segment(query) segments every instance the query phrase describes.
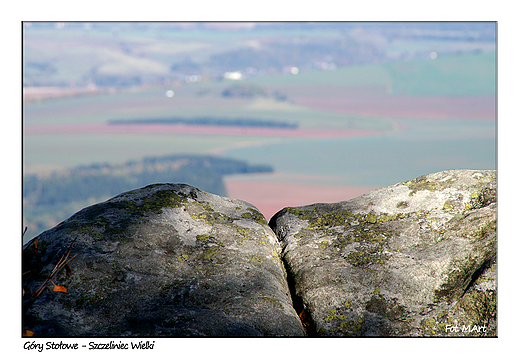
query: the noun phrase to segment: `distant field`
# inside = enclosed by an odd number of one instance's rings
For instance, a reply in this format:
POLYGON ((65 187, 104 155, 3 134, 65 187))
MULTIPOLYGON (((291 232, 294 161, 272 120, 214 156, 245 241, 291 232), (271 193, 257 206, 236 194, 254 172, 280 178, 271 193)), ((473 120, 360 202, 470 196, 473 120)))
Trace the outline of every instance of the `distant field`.
POLYGON ((318 173, 340 177, 333 185, 376 186, 395 182, 433 171, 451 168, 495 168, 495 139, 494 52, 451 57, 348 67, 334 70, 302 72, 297 75, 272 75, 244 80, 239 83, 265 87, 269 91, 278 91, 286 96, 286 102, 267 97, 223 97, 222 92, 234 83, 225 81, 203 82, 174 87, 162 86, 137 88, 131 91, 64 98, 25 104, 24 109, 24 123, 27 131, 24 137, 24 163, 27 171, 100 162, 116 162, 175 153, 213 153, 274 165, 276 171, 297 174, 318 173), (113 129, 105 126, 108 120, 176 117, 190 119, 209 116, 230 119, 245 118, 298 123, 300 133, 279 132, 275 133, 212 129, 134 128, 113 129), (327 131, 336 132, 327 140, 320 140, 327 131), (172 97, 166 97, 166 91, 171 89, 176 94, 172 97), (356 132, 370 137, 352 138, 356 132), (376 136, 381 131, 388 131, 388 136, 376 136))
POLYGON ((434 60, 430 59, 391 62, 386 64, 375 64, 349 67, 331 71, 316 71, 294 75, 276 75, 248 80, 253 83, 277 88, 296 104, 304 107, 333 112, 370 117, 457 119, 465 118, 495 120, 495 52, 475 54, 440 56, 434 60))
POLYGON ((287 74, 279 74, 254 78, 247 80, 249 82, 265 86, 299 87, 318 86, 380 86, 384 87, 390 85, 392 80, 389 73, 383 66, 376 64, 359 65, 348 67, 339 68, 335 70, 317 70, 306 72, 302 72, 297 75, 287 74))
POLYGON ((109 93, 56 99, 24 104, 24 162, 26 170, 31 171, 41 168, 52 168, 104 161, 116 162, 148 156, 165 155, 173 153, 220 153, 228 149, 242 147, 247 143, 255 146, 272 142, 271 135, 274 139, 295 136, 291 131, 274 133, 269 131, 257 132, 240 129, 229 131, 206 129, 193 131, 152 128, 136 127, 132 129, 106 127, 107 121, 121 119, 127 120, 149 118, 179 117, 189 119, 208 116, 227 119, 246 118, 297 123, 301 132, 295 137, 331 137, 358 135, 366 131, 386 131, 395 129, 395 123, 386 119, 355 116, 309 108, 289 101, 282 102, 267 98, 225 98, 220 95, 229 83, 203 83, 174 88, 175 96, 169 99, 165 94, 168 87, 146 88, 136 92, 109 93), (304 133, 311 129, 318 132, 304 133), (337 131, 330 135, 326 131, 337 131))
POLYGON ((57 169, 95 163, 117 163, 129 160, 138 160, 148 156, 160 156, 172 154, 203 154, 237 147, 242 144, 252 145, 265 143, 269 143, 272 139, 250 136, 215 136, 184 134, 160 133, 123 133, 115 135, 111 133, 68 133, 56 132, 54 133, 35 133, 24 136, 24 170, 31 173, 43 169, 57 169))
POLYGON ((199 154, 206 153, 219 154, 225 151, 237 148, 263 146, 293 138, 342 138, 366 136, 380 134, 386 131, 363 130, 289 129, 218 126, 156 125, 108 125, 104 124, 82 125, 63 125, 29 125, 25 127, 24 146, 25 153, 24 162, 26 171, 33 172, 46 165, 53 168, 67 167, 94 162, 119 162, 129 159, 138 159, 144 156, 154 156, 175 153, 190 153, 199 154))
MULTIPOLYGON (((312 88, 291 87, 288 101, 277 101, 272 99, 259 97, 251 98, 224 98, 221 94, 228 84, 203 83, 174 88, 175 96, 169 99, 165 94, 169 87, 146 88, 139 91, 56 99, 37 103, 29 103, 24 106, 24 125, 101 123, 111 120, 119 119, 128 120, 146 118, 183 117, 188 119, 202 117, 218 117, 231 119, 247 117, 273 121, 296 122, 303 128, 317 128, 380 129, 391 129, 390 122, 384 119, 342 114, 326 109, 315 109, 303 104, 297 104, 298 98, 310 97, 326 99, 329 93, 316 91, 312 88)), ((348 91, 348 87, 341 90, 348 91)))
POLYGON ((45 124, 68 123, 76 124, 85 123, 99 123, 114 119, 131 119, 147 117, 151 118, 158 117, 193 115, 200 116, 213 115, 226 109, 228 115, 232 109, 239 108, 247 104, 248 100, 238 98, 222 99, 219 93, 214 96, 197 96, 197 92, 201 89, 193 86, 184 86, 180 88, 174 88, 175 96, 169 99, 165 94, 169 87, 162 87, 144 88, 111 94, 107 93, 97 95, 58 99, 46 101, 39 103, 29 103, 24 106, 25 124, 45 124))
MULTIPOLYGON (((312 162, 329 163, 318 156, 326 156, 340 164, 319 170, 348 173, 353 167, 357 173, 355 183, 363 185, 363 176, 374 176, 359 169, 363 162, 372 161, 354 145, 343 147, 350 142, 341 142, 333 149, 341 155, 329 156, 322 150, 330 147, 328 142, 316 147, 315 142, 289 140, 295 137, 287 133, 274 134, 247 132, 194 132, 175 133, 169 130, 120 129, 116 132, 108 132, 104 126, 108 120, 124 119, 176 117, 193 118, 208 116, 231 119, 247 117, 298 123, 301 130, 313 130, 310 135, 318 138, 323 131, 401 131, 401 138, 431 137, 442 139, 449 135, 452 141, 464 138, 487 138, 490 142, 483 147, 476 139, 473 146, 467 143, 461 146, 465 154, 456 162, 447 154, 446 167, 466 166, 494 167, 495 100, 493 96, 424 96, 398 95, 389 93, 391 76, 383 76, 384 65, 354 67, 335 71, 320 71, 298 75, 275 75, 252 81, 270 89, 276 89, 287 95, 287 101, 258 97, 250 98, 222 97, 221 91, 232 84, 228 82, 197 83, 173 88, 176 96, 169 98, 164 94, 169 87, 154 87, 111 94, 103 94, 57 99, 24 105, 24 121, 27 131, 24 137, 24 163, 27 171, 35 171, 41 168, 56 168, 96 162, 115 162, 174 153, 215 153, 247 158, 258 162, 273 161, 279 170, 285 170, 280 158, 287 158, 289 165, 296 164, 299 172, 312 171, 312 162), (354 152, 361 162, 354 166, 346 166, 339 156, 352 157, 354 152), (368 86, 358 86, 362 79, 361 74, 373 74, 372 69, 378 76, 367 76, 368 86), (317 155, 313 160, 302 163, 297 162, 308 150, 310 156, 317 155), (463 120, 486 120, 486 124, 471 123, 463 120), (434 125, 427 119, 447 119, 434 125), (303 86, 314 82, 320 84, 315 86, 303 86), (87 130, 96 124, 97 130, 87 130), (343 82, 352 86, 338 86, 343 82)), ((471 55, 473 60, 470 70, 482 65, 489 73, 490 56, 471 55)), ((423 160, 409 166, 422 166, 423 160)), ((342 183, 349 183, 350 173, 342 183)), ((416 146, 402 142, 400 146, 416 146)), ((417 151, 426 155, 425 148, 417 151)), ((456 142, 447 145, 456 148, 456 142)), ((433 154, 438 153, 440 149, 433 149, 433 154)), ((428 72, 429 66, 420 71, 428 72)), ((452 60, 458 64, 460 58, 452 60)), ((371 183, 380 183, 371 179, 371 183)))
POLYGON ((387 63, 383 66, 390 76, 391 80, 391 92, 396 95, 431 96, 485 96, 494 97, 496 92, 496 52, 445 56, 440 55, 436 59, 414 60, 387 63))
POLYGON ((264 181, 254 181, 255 175, 252 175, 250 180, 241 180, 230 178, 226 179, 225 183, 228 190, 228 197, 241 199, 254 205, 259 209, 268 221, 277 212, 286 207, 293 207, 306 205, 314 203, 332 203, 349 200, 376 188, 374 187, 364 187, 299 183, 264 181))
POLYGON ((435 119, 466 119, 495 120, 495 96, 424 96, 394 95, 385 93, 378 87, 374 88, 366 87, 359 88, 339 87, 309 87, 299 89, 293 93, 294 102, 300 105, 310 107, 315 109, 331 111, 352 115, 380 118, 412 118, 435 119), (320 96, 315 96, 314 93, 320 93, 320 96))
POLYGON ((288 128, 264 127, 197 125, 174 124, 170 125, 166 124, 95 124, 93 125, 42 125, 44 126, 33 125, 25 126, 24 129, 26 136, 47 134, 67 136, 68 135, 85 135, 89 134, 93 136, 108 134, 114 136, 133 134, 138 135, 150 134, 159 135, 163 134, 182 135, 225 136, 253 136, 261 138, 307 138, 311 139, 322 138, 340 138, 370 136, 387 133, 386 131, 347 129, 340 130, 336 129, 308 129, 288 128))
POLYGON ((356 128, 388 129, 388 121, 381 120, 389 117, 494 119, 495 109, 495 53, 444 57, 443 58, 397 62, 382 64, 356 66, 335 70, 313 71, 296 75, 274 75, 249 79, 242 82, 264 86, 269 89, 275 89, 287 96, 287 102, 258 98, 222 98, 222 91, 232 83, 226 82, 212 82, 193 84, 177 87, 155 87, 110 94, 103 94, 51 100, 40 103, 29 103, 24 106, 24 124, 99 123, 114 119, 126 119, 182 116, 189 118, 204 116, 235 118, 246 116, 269 120, 296 121, 304 128, 352 126, 356 128), (175 96, 169 99, 164 93, 169 89, 174 90, 175 96))
POLYGON ((493 122, 408 120, 402 122, 407 126, 401 131, 386 135, 351 138, 324 139, 292 139, 277 143, 267 144, 261 147, 224 151, 223 155, 239 159, 261 160, 272 165, 277 173, 283 173, 303 175, 318 174, 335 178, 331 180, 323 179, 313 183, 364 186, 384 186, 414 178, 421 175, 448 169, 464 168, 469 169, 496 169, 496 140, 493 122))
MULTIPOLYGON (((495 92, 496 52, 444 56, 440 55, 434 60, 430 58, 390 62, 383 64, 360 65, 330 70, 303 72, 296 75, 287 74, 266 76, 247 80, 252 83, 266 86, 295 87, 321 86, 363 88, 371 88, 374 94, 384 92, 396 95, 453 96, 494 96, 495 92)), ((320 97, 319 92, 315 94, 320 97)))

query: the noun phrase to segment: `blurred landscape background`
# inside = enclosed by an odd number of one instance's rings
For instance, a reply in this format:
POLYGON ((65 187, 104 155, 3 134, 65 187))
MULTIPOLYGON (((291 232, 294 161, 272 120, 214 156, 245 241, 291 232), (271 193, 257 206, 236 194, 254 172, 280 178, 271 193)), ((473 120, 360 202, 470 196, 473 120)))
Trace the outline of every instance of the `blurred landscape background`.
POLYGON ((371 190, 446 169, 496 169, 496 23, 492 22, 256 23, 193 23, 131 22, 55 23, 23 23, 23 225, 28 227, 24 242, 60 222, 87 205, 103 201, 122 192, 158 182, 186 183, 216 194, 242 199, 255 205, 268 219, 282 207, 348 200, 371 190))

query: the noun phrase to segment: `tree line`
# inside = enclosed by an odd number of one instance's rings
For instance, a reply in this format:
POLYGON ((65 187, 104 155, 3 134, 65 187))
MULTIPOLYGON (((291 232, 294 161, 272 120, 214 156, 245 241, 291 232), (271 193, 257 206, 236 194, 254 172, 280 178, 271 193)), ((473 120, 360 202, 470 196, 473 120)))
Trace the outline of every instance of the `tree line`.
POLYGON ((25 237, 29 239, 72 215, 89 204, 105 200, 121 193, 155 183, 184 183, 208 192, 223 196, 227 195, 223 179, 223 175, 268 172, 273 172, 273 167, 266 165, 251 165, 244 161, 208 156, 173 155, 160 157, 150 157, 118 164, 100 163, 76 167, 64 172, 55 172, 45 178, 33 174, 23 175, 23 212, 24 226, 28 226, 29 230, 25 237))
POLYGON ((26 201, 34 205, 52 205, 56 204, 115 195, 150 184, 164 182, 189 184, 205 191, 225 196, 226 192, 222 177, 229 174, 242 173, 271 172, 273 167, 265 165, 251 165, 243 161, 207 156, 166 156, 164 157, 148 157, 138 161, 129 161, 122 164, 113 165, 109 164, 95 164, 73 168, 65 174, 56 172, 45 178, 41 178, 35 175, 25 175, 23 179, 23 196, 26 201))
POLYGON ((292 128, 294 129, 298 127, 298 123, 275 120, 267 120, 247 118, 238 118, 234 119, 222 118, 206 117, 190 118, 192 119, 172 117, 172 118, 137 119, 128 120, 126 119, 116 119, 108 120, 108 124, 113 125, 143 124, 144 125, 156 124, 165 125, 174 125, 179 124, 205 126, 226 126, 249 127, 264 127, 287 128, 292 128))

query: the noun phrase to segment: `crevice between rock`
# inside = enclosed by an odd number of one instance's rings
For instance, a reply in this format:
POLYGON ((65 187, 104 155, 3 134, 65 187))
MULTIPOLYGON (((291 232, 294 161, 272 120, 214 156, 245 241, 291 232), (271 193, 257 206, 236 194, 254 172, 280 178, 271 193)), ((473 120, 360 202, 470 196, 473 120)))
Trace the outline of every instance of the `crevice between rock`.
MULTIPOLYGON (((316 327, 309 312, 306 309, 302 298, 296 293, 295 276, 287 262, 284 256, 285 247, 284 247, 280 256, 281 261, 286 273, 286 282, 289 288, 293 307, 298 316, 301 321, 306 333, 308 337, 317 337, 316 327)), ((286 226, 281 226, 276 224, 276 220, 284 211, 282 210, 275 214, 270 220, 268 224, 273 231, 280 244, 284 242, 283 241, 287 235, 288 229, 286 226)))
POLYGON ((491 267, 494 262, 495 262, 496 258, 496 253, 493 257, 486 261, 472 274, 470 282, 468 284, 464 290, 461 296, 461 298, 465 295, 468 290, 472 287, 484 271, 491 267))
POLYGON ((290 293, 293 307, 300 319, 308 337, 317 337, 317 334, 315 325, 310 314, 305 307, 304 303, 302 299, 296 292, 296 288, 295 284, 294 275, 290 269, 284 258, 283 253, 281 258, 286 274, 286 281, 289 288, 290 293))

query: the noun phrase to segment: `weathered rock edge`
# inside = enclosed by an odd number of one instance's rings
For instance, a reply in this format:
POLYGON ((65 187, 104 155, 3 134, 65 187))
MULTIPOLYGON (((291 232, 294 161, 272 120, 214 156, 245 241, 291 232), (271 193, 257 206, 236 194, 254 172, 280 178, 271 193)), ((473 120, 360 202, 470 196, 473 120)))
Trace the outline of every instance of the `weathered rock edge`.
POLYGON ((496 301, 497 295, 496 270, 496 171, 452 170, 432 174, 370 192, 352 200, 330 204, 317 204, 280 210, 269 222, 283 246, 282 256, 289 276, 294 281, 295 293, 303 303, 317 335, 326 336, 496 336, 496 301))
POLYGON ((186 185, 158 184, 122 194, 102 203, 86 208, 29 242, 23 250, 24 298, 23 328, 31 330, 35 336, 51 337, 130 336, 211 336, 215 337, 244 336, 304 336, 305 332, 298 316, 293 308, 284 268, 280 258, 280 244, 261 213, 249 203, 210 194, 186 185), (36 291, 63 256, 69 253, 73 258, 47 285, 48 289, 35 298, 36 291), (53 284, 67 288, 67 293, 52 292, 53 284))

